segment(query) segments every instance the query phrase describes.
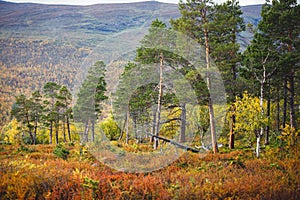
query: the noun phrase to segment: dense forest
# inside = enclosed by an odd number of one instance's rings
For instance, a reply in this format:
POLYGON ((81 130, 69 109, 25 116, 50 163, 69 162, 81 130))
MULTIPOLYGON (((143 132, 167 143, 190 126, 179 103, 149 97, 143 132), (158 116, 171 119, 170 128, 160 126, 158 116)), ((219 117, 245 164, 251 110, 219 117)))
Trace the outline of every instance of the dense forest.
MULTIPOLYGON (((88 55, 93 52, 91 46, 79 47, 77 43, 62 43, 55 40, 47 42, 45 40, 25 42, 21 39, 2 40, 1 59, 2 70, 1 83, 2 128, 0 138, 1 175, 0 194, 1 199, 208 199, 300 199, 299 163, 300 83, 300 7, 296 0, 268 2, 261 7, 260 20, 254 21, 246 18, 237 0, 229 0, 223 3, 214 3, 209 0, 187 0, 178 4, 179 15, 169 19, 153 19, 134 52, 107 64, 105 59, 91 63, 88 55), (82 69, 82 63, 89 65, 82 74, 77 72, 82 69), (249 43, 241 39, 250 36, 249 43), (50 59, 39 59, 38 54, 50 59), (27 49, 40 49, 33 52, 27 49), (22 55, 19 59, 13 55, 22 55)), ((107 48, 106 54, 114 54, 113 48, 107 48)))

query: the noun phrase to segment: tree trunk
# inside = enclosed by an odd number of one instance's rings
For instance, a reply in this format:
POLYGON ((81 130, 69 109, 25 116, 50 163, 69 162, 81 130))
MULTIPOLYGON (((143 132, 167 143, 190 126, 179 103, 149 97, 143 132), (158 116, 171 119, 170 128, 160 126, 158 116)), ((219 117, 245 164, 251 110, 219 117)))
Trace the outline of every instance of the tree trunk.
POLYGON ((59 137, 58 139, 59 133, 59 125, 56 125, 55 128, 55 136, 56 144, 60 143, 59 142, 59 137))
POLYGON ((32 130, 30 128, 28 132, 29 132, 29 135, 31 140, 31 144, 34 144, 34 137, 32 133, 32 130))
MULTIPOLYGON (((233 114, 232 115, 230 119, 231 120, 230 125, 229 143, 229 147, 230 149, 234 149, 235 133, 235 125, 236 121, 235 112, 235 107, 232 107, 233 114)), ((237 88, 236 84, 237 78, 237 73, 236 64, 235 62, 232 66, 232 76, 233 80, 231 89, 232 93, 232 106, 235 102, 236 97, 236 93, 235 91, 237 88)), ((235 29, 232 40, 233 43, 236 43, 236 36, 237 32, 236 29, 235 29)))
POLYGON ((50 144, 54 143, 52 142, 53 132, 53 123, 51 120, 50 125, 50 129, 49 140, 49 144, 50 144))
MULTIPOLYGON (((159 70, 160 74, 159 83, 159 90, 157 106, 156 118, 156 122, 155 127, 156 127, 155 131, 155 135, 157 136, 159 135, 160 123, 161 106, 162 96, 162 92, 163 74, 163 62, 164 60, 162 52, 160 55, 160 63, 159 70)), ((159 141, 155 136, 154 141, 154 149, 156 150, 158 147, 158 143, 159 141)))
POLYGON ((180 142, 182 143, 186 142, 186 134, 185 136, 186 130, 186 105, 184 102, 181 106, 181 116, 180 120, 181 118, 180 127, 180 142))
POLYGON ((89 126, 89 121, 87 120, 85 124, 85 128, 83 136, 83 142, 88 142, 88 138, 89 126))
POLYGON ((119 141, 122 140, 124 131, 126 125, 127 117, 127 113, 126 111, 124 123, 122 128, 121 131, 119 139, 118 138, 119 141))
MULTIPOLYGON (((211 132, 212 144, 213 152, 216 153, 218 152, 217 137, 216 138, 215 121, 214 114, 213 103, 211 97, 208 97, 208 104, 210 120, 210 128, 211 132)), ((209 71, 210 67, 210 61, 209 54, 210 56, 209 47, 209 43, 208 30, 206 27, 204 30, 205 39, 206 57, 206 62, 207 68, 209 71)), ((207 74, 207 84, 209 92, 211 93, 211 85, 210 74, 207 74)), ((204 20, 206 23, 206 16, 204 16, 204 20)))
POLYGON ((129 113, 130 115, 129 111, 129 107, 126 114, 126 136, 125 143, 128 144, 129 140, 129 120, 130 116, 129 113))
POLYGON ((257 138, 256 151, 256 157, 259 158, 260 154, 260 146, 261 134, 259 133, 258 132, 257 136, 256 140, 257 138))
POLYGON ((289 78, 290 94, 290 102, 289 100, 290 108, 290 126, 291 128, 295 128, 296 130, 296 125, 295 112, 294 101, 295 91, 294 84, 295 86, 294 81, 294 72, 292 71, 290 76, 289 78))
POLYGON ((284 129, 286 124, 287 108, 287 79, 285 76, 284 85, 284 89, 283 87, 284 91, 284 95, 283 110, 283 116, 282 125, 284 129))
POLYGON ((134 127, 135 139, 138 140, 138 136, 137 125, 137 117, 134 117, 133 120, 133 127, 134 125, 133 129, 134 127))
POLYGON ((70 124, 69 120, 69 116, 67 116, 67 126, 68 136, 70 143, 72 140, 71 135, 70 124))
MULTIPOLYGON (((290 102, 290 127, 293 128, 297 129, 296 125, 295 112, 294 103, 295 89, 295 85, 294 81, 295 73, 294 66, 289 66, 291 69, 291 71, 289 75, 289 83, 290 99, 289 104, 290 102)), ((288 37, 290 41, 294 41, 294 39, 292 33, 293 30, 289 30, 288 33, 288 37)), ((293 51, 293 44, 291 43, 289 43, 288 47, 288 51, 291 52, 293 51)), ((298 35, 299 37, 299 34, 298 35)))
MULTIPOLYGON (((152 128, 152 135, 155 135, 156 119, 156 110, 155 106, 153 106, 153 110, 151 111, 153 111, 152 116, 153 114, 152 128)), ((152 136, 150 136, 150 143, 154 142, 154 137, 152 136)))
POLYGON ((92 136, 91 141, 94 142, 95 140, 95 124, 94 119, 91 124, 92 134, 92 136))
POLYGON ((34 146, 36 143, 36 139, 38 126, 38 122, 36 119, 34 128, 33 141, 34 146))
POLYGON ((270 105, 271 103, 270 96, 267 101, 267 110, 266 114, 268 119, 268 123, 266 127, 266 134, 265 141, 265 145, 268 145, 270 141, 269 140, 270 124, 270 105))
POLYGON ((229 143, 229 147, 230 149, 234 149, 234 139, 235 141, 234 129, 236 121, 236 119, 235 114, 233 114, 230 119, 230 128, 229 143))
MULTIPOLYGON (((262 117, 264 114, 263 102, 264 96, 264 81, 265 80, 261 81, 260 90, 260 105, 262 117)), ((264 128, 262 125, 260 131, 259 136, 257 136, 257 139, 258 137, 260 142, 260 139, 263 135, 264 133, 264 128)), ((265 75, 265 70, 264 73, 265 75)), ((258 148, 260 148, 259 146, 258 148)))
POLYGON ((279 133, 280 129, 280 95, 279 88, 277 88, 277 113, 276 120, 277 130, 279 133))
POLYGON ((197 149, 192 148, 192 147, 181 144, 171 140, 163 137, 150 134, 151 135, 156 138, 164 141, 174 145, 182 149, 185 149, 186 151, 190 151, 194 153, 198 153, 201 152, 197 149))
POLYGON ((63 132, 64 142, 66 142, 67 141, 66 136, 66 130, 65 123, 66 125, 65 120, 65 115, 64 118, 62 122, 63 124, 62 123, 63 127, 62 125, 63 132))

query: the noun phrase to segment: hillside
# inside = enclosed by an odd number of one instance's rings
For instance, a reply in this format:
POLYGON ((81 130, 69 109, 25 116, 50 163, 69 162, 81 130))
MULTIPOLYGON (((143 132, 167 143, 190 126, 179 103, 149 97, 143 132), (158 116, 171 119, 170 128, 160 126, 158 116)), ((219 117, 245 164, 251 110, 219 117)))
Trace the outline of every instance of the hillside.
MULTIPOLYGON (((67 85, 71 88, 77 88, 84 77, 87 69, 97 60, 102 60, 108 64, 113 64, 108 67, 108 81, 112 88, 122 70, 122 60, 126 61, 127 56, 132 56, 142 37, 146 33, 151 21, 157 18, 165 22, 180 16, 177 5, 154 2, 149 2, 122 4, 102 4, 87 6, 76 6, 46 5, 25 3, 19 4, 0 1, 0 40, 1 44, 0 53, 0 117, 2 125, 8 120, 9 114, 15 95, 22 93, 29 93, 41 87, 45 82, 52 81, 67 85)), ((245 22, 256 25, 260 19, 259 15, 261 6, 248 6, 243 8, 245 22)), ((247 44, 252 34, 244 31, 239 39, 243 50, 247 44)))

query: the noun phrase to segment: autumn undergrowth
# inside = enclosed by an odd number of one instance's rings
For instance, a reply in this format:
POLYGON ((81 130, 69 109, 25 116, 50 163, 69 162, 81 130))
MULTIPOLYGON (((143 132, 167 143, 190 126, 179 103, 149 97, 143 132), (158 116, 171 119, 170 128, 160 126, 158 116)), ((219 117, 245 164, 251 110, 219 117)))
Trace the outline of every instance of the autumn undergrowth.
POLYGON ((218 154, 208 154, 204 157, 193 153, 186 152, 177 160, 168 166, 160 170, 147 173, 133 173, 119 172, 108 167, 98 161, 80 144, 63 144, 59 145, 16 146, 8 145, 0 145, 0 199, 296 199, 300 199, 299 152, 299 144, 288 149, 278 147, 266 148, 259 159, 252 156, 252 152, 243 150, 228 150, 224 149, 218 154), (55 149, 58 151, 69 152, 66 157, 56 156, 55 149))

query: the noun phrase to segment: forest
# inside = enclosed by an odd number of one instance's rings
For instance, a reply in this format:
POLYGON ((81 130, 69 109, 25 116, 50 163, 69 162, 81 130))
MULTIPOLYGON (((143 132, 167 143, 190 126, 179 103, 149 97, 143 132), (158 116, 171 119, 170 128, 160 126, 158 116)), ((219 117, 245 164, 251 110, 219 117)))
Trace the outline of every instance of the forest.
MULTIPOLYGON (((179 2, 180 17, 165 22, 159 19, 154 19, 133 55, 125 61, 118 61, 118 73, 109 71, 109 65, 101 59, 91 64, 75 95, 71 88, 77 80, 68 78, 68 74, 75 74, 78 66, 91 50, 87 48, 78 49, 71 44, 64 46, 59 52, 41 40, 42 49, 39 54, 53 54, 49 60, 32 63, 32 67, 19 66, 13 76, 26 76, 32 69, 37 71, 45 63, 58 66, 59 73, 43 68, 49 76, 37 86, 27 84, 25 91, 16 94, 11 107, 3 115, 0 142, 0 199, 296 199, 300 198, 299 124, 300 120, 300 6, 296 0, 271 0, 262 5, 260 21, 256 24, 245 23, 239 0, 228 0, 223 3, 215 3, 209 0, 188 0, 179 2), (248 45, 242 48, 238 39, 245 30, 253 35, 248 45), (72 52, 77 61, 60 58, 68 52, 72 52), (68 62, 74 63, 72 69, 62 67, 68 62), (118 74, 117 80, 110 80, 113 72, 118 74), (110 84, 115 81, 119 83, 113 90, 110 84), (58 83, 55 76, 60 76, 58 83)), ((1 89, 1 95, 10 90, 12 86, 22 84, 16 79, 9 79, 9 87, 1 89)), ((25 46, 21 40, 13 40, 2 45, 25 46)), ((6 59, 14 61, 13 52, 7 52, 6 59)), ((38 43, 34 41, 29 46, 34 49, 38 43)))

